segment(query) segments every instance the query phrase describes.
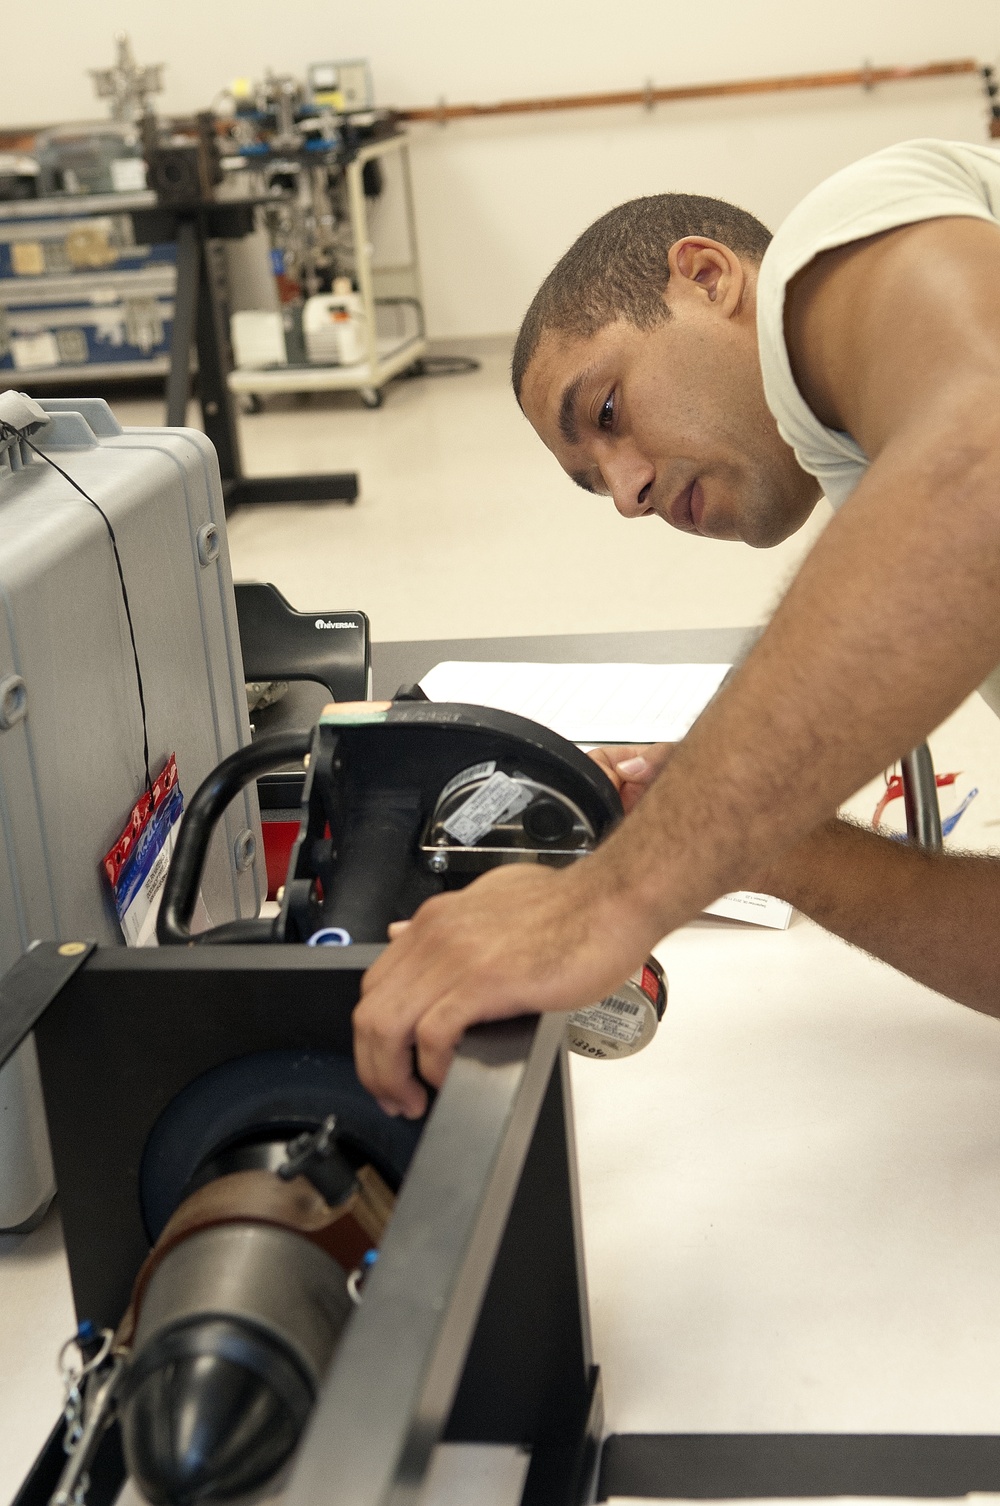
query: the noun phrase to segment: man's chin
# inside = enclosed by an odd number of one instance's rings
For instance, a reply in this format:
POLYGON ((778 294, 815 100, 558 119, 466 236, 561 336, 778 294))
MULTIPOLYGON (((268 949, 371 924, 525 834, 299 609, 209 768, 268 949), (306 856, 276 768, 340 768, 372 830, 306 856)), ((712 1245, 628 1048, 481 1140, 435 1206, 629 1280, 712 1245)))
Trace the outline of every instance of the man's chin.
POLYGON ((696 530, 698 536, 715 541, 745 543, 753 547, 769 547, 772 541, 766 526, 768 520, 765 512, 754 507, 752 501, 748 504, 744 499, 720 490, 714 492, 710 490, 708 498, 702 504, 696 530))
POLYGON ((753 548, 766 549, 775 547, 794 535, 808 522, 821 498, 820 488, 813 478, 797 469, 793 482, 779 491, 763 488, 755 497, 751 497, 740 517, 741 535, 746 543, 753 548))
POLYGON ((769 549, 778 546, 800 529, 806 520, 806 516, 791 515, 775 507, 759 510, 747 510, 740 518, 738 536, 748 546, 757 549, 769 549))
POLYGON ((716 541, 727 542, 749 542, 744 533, 741 520, 733 521, 732 516, 707 513, 702 516, 701 525, 697 531, 699 536, 716 541))
POLYGON ((761 533, 750 533, 742 537, 742 542, 753 549, 764 550, 776 547, 789 537, 791 530, 786 532, 765 534, 761 533))

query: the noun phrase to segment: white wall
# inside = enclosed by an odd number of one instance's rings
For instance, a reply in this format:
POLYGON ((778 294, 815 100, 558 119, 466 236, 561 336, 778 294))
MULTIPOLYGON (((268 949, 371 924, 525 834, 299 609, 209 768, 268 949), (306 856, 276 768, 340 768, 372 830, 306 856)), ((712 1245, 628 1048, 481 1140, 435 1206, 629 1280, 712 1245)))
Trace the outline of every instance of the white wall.
MULTIPOLYGON (((37 30, 25 25, 25 7, 0 0, 0 16, 6 14, 2 116, 13 124, 98 115, 84 69, 111 62, 113 33, 127 29, 140 60, 168 63, 163 108, 180 112, 203 107, 232 76, 301 70, 314 58, 369 56, 379 103, 400 106, 619 89, 764 75, 922 62, 967 56, 991 62, 1000 46, 996 0, 887 0, 876 6, 869 0, 719 0, 704 8, 667 0, 301 0, 286 9, 270 0, 156 0, 49 0, 36 10, 37 30)), ((973 77, 882 86, 868 94, 853 90, 610 110, 413 127, 413 164, 430 333, 449 337, 513 331, 538 282, 573 237, 606 208, 630 196, 672 188, 730 197, 775 226, 801 194, 835 168, 882 145, 919 134, 986 139, 981 85, 973 77)))

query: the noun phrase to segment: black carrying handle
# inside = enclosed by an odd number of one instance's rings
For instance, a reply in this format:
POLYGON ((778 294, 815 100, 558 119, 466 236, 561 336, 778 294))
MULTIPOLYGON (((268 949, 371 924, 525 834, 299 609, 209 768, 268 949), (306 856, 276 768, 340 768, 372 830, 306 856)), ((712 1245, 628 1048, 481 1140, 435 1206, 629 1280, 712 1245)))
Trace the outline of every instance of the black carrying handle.
POLYGON ((230 802, 251 780, 290 761, 303 759, 312 746, 312 730, 269 735, 230 755, 205 779, 193 796, 183 818, 165 883, 157 921, 157 939, 161 946, 210 942, 270 942, 275 934, 272 921, 238 920, 192 937, 190 929, 210 840, 215 828, 230 802))
POLYGON ((422 820, 422 806, 418 792, 389 790, 378 792, 348 820, 340 841, 337 865, 322 907, 322 925, 344 929, 355 943, 385 943, 389 923, 399 918, 396 906, 410 863, 422 820))

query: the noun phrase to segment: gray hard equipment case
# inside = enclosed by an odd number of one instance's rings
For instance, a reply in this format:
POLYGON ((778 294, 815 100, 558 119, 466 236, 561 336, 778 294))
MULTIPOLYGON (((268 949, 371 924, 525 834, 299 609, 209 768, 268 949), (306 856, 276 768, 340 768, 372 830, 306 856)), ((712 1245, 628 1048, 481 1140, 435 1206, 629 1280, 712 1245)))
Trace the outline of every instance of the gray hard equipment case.
MULTIPOLYGON (((65 479, 21 441, 0 438, 0 974, 36 940, 124 942, 101 859, 117 838, 145 785, 142 722, 129 630, 110 540, 100 515, 65 479)), ((206 436, 190 429, 122 429, 103 400, 42 400, 46 418, 30 435, 31 443, 61 466, 105 511, 117 535, 144 684, 152 775, 176 752, 181 789, 188 798, 218 762, 250 739, 218 461, 206 436)), ((0 1073, 0 1231, 31 1225, 49 1203, 54 1187, 31 1040, 0 1073)), ((250 790, 233 802, 214 840, 201 891, 212 923, 257 915, 265 889, 257 796, 250 790)))

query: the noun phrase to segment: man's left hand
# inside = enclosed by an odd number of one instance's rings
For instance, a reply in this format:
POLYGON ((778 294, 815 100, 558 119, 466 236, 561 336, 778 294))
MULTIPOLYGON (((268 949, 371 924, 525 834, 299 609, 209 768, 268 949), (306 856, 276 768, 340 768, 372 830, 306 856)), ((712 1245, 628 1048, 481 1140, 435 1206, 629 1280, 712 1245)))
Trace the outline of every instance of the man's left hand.
POLYGON ((671 743, 598 746, 590 750, 589 757, 599 766, 619 792, 624 812, 628 814, 643 797, 671 755, 677 744, 671 743))

